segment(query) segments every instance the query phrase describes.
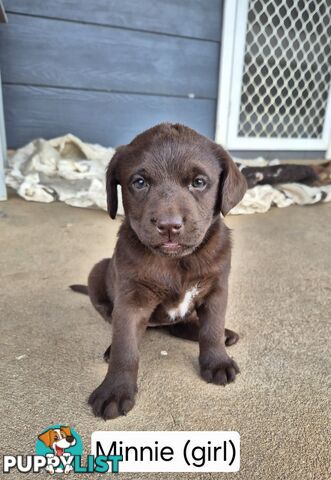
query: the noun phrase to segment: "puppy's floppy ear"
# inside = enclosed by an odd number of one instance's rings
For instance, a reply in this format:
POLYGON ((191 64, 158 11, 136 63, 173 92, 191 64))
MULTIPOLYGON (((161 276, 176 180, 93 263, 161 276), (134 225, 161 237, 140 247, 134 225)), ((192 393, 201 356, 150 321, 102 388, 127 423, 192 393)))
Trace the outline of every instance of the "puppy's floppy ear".
POLYGON ((39 435, 38 438, 40 440, 48 447, 52 446, 51 445, 51 437, 50 430, 47 430, 47 431, 39 435))
POLYGON ((221 211, 224 217, 235 205, 237 205, 243 197, 247 189, 247 185, 246 180, 226 150, 224 150, 221 146, 217 145, 217 154, 222 170, 220 176, 218 195, 215 208, 215 214, 221 211))
POLYGON ((112 219, 116 219, 116 215, 118 206, 117 185, 119 184, 118 173, 118 166, 120 157, 125 147, 124 146, 118 148, 115 153, 110 162, 107 168, 106 175, 106 181, 107 203, 107 209, 109 214, 112 219))

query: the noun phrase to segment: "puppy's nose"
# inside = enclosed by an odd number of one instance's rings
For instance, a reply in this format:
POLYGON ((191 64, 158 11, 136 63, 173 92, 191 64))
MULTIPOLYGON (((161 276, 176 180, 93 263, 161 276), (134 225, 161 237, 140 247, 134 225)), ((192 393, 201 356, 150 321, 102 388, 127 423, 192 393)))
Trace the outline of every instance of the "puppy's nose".
POLYGON ((181 218, 179 217, 172 217, 167 219, 157 220, 156 225, 158 232, 162 235, 179 233, 182 228, 183 223, 181 218))
POLYGON ((72 443, 74 441, 74 437, 72 436, 67 436, 66 439, 69 443, 72 443))

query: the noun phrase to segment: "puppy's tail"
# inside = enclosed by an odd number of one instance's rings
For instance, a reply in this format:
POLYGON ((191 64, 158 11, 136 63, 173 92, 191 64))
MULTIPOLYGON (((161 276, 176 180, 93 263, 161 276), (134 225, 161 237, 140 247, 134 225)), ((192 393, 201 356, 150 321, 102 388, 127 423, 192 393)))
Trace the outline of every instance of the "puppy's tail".
POLYGON ((69 288, 70 288, 75 292, 77 292, 83 294, 88 295, 88 287, 85 285, 77 284, 73 284, 75 285, 70 285, 69 288))

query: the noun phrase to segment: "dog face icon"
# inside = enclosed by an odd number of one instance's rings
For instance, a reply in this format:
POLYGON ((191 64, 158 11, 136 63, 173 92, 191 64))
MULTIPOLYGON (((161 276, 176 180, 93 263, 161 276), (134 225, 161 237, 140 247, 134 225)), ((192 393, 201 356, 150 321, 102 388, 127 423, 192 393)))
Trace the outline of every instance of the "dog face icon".
POLYGON ((66 426, 60 426, 62 427, 47 430, 47 431, 39 435, 38 438, 48 447, 52 449, 55 455, 59 456, 63 455, 64 451, 68 448, 73 446, 76 444, 76 440, 71 432, 70 427, 66 426))

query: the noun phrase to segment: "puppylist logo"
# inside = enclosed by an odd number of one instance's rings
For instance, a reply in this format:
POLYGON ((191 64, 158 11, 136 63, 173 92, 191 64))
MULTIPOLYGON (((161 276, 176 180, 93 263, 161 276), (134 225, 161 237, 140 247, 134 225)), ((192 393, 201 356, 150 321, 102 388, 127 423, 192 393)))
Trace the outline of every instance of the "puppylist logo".
POLYGON ((36 445, 36 455, 4 455, 2 472, 8 474, 18 472, 25 473, 46 471, 51 475, 77 473, 103 473, 134 472, 237 472, 240 468, 240 436, 238 432, 232 431, 96 431, 91 434, 91 454, 83 457, 83 446, 82 439, 72 427, 65 425, 52 425, 44 430, 37 436, 36 445))
POLYGON ((75 430, 71 427, 63 425, 54 425, 43 430, 38 436, 36 443, 36 455, 3 455, 3 473, 8 474, 15 470, 24 473, 32 472, 37 473, 44 470, 52 475, 56 473, 69 474, 70 472, 81 473, 118 473, 119 469, 119 464, 123 458, 121 455, 100 455, 96 456, 88 454, 84 460, 83 455, 83 444, 81 438, 75 430))

